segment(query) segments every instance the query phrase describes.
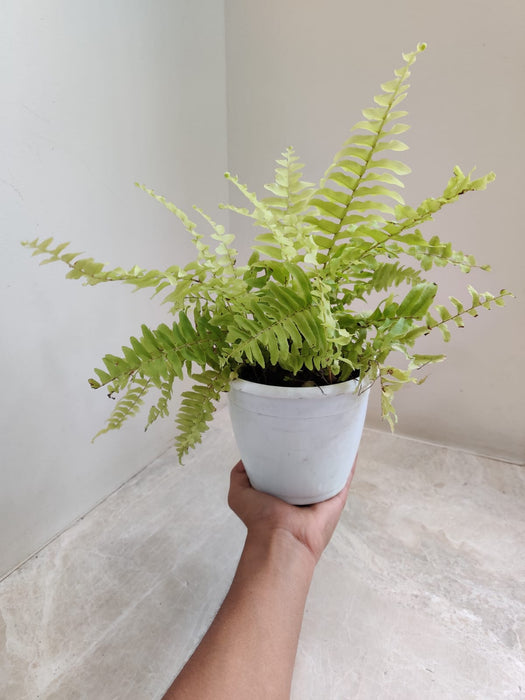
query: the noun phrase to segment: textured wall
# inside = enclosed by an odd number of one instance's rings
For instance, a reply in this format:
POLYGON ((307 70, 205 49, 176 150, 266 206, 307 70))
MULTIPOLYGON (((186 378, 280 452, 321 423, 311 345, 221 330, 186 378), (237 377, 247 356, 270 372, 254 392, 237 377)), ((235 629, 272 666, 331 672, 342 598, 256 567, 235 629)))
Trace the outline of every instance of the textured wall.
POLYGON ((20 240, 51 236, 112 265, 158 267, 185 262, 190 254, 189 238, 172 215, 132 185, 138 179, 187 207, 195 201, 208 209, 227 195, 222 174, 226 167, 224 17, 223 2, 175 0, 146 3, 124 0, 84 2, 77 0, 19 0, 2 4, 0 60, 2 84, 0 138, 1 255, 2 381, 0 498, 0 575, 16 565, 163 451, 170 443, 175 427, 170 419, 143 434, 144 414, 120 432, 103 436, 92 446, 89 440, 101 428, 112 405, 102 392, 92 392, 86 381, 104 353, 114 352, 149 319, 154 324, 164 320, 165 311, 145 293, 110 285, 88 288, 64 279, 65 270, 56 265, 41 267, 19 244, 20 240))

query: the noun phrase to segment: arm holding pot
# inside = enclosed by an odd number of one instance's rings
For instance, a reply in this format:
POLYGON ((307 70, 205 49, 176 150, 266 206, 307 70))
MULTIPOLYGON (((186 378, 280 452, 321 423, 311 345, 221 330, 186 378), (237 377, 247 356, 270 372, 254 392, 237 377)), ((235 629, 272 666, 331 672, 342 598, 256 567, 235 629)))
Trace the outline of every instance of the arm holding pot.
POLYGON ((284 700, 289 698, 293 671, 305 604, 315 566, 332 535, 345 504, 354 468, 344 489, 337 495, 327 501, 304 507, 292 506, 281 500, 252 488, 241 461, 240 462, 232 469, 228 501, 230 506, 247 527, 246 541, 232 585, 215 619, 196 650, 166 694, 163 700, 223 700, 246 698, 270 700, 284 700))

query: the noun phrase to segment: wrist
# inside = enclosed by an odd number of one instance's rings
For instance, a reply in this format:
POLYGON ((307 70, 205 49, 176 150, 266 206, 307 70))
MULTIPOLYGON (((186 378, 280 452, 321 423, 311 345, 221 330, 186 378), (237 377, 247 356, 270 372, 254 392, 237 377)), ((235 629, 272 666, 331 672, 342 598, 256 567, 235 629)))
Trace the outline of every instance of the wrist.
POLYGON ((273 563, 281 569, 293 570, 311 578, 317 562, 317 558, 314 553, 305 543, 300 540, 288 529, 280 527, 270 529, 262 526, 249 529, 247 535, 243 555, 260 562, 273 563))

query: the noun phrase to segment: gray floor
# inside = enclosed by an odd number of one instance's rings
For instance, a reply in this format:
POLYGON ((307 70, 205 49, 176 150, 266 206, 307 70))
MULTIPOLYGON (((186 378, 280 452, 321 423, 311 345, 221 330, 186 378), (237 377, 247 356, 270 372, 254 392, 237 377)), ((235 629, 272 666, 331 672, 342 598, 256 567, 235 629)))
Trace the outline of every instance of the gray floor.
MULTIPOLYGON (((499 462, 380 433, 365 431, 358 468, 347 507, 337 530, 316 571, 305 614, 292 693, 293 700, 397 699, 401 700, 525 698, 525 469, 499 462)), ((221 409, 201 448, 179 470, 174 453, 168 452, 0 584, 0 698, 7 700, 149 700, 159 698, 205 631, 229 586, 243 540, 243 528, 226 507, 228 474, 237 457, 226 409, 221 409)))

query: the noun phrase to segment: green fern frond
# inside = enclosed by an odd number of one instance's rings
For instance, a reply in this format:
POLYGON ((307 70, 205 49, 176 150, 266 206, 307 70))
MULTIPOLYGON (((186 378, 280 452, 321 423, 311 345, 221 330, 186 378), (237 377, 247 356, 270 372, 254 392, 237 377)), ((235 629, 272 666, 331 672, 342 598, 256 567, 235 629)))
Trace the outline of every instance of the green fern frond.
POLYGON ((180 220, 186 230, 193 236, 196 234, 197 225, 187 215, 184 211, 168 200, 163 196, 156 193, 153 189, 149 188, 144 185, 137 182, 135 185, 144 192, 160 203, 180 220))
POLYGON ((265 233, 258 235, 253 250, 256 254, 278 261, 303 262, 316 264, 318 247, 310 234, 310 228, 300 214, 307 207, 312 190, 311 184, 302 180, 302 166, 292 148, 288 148, 277 162, 275 182, 265 186, 274 196, 260 200, 244 185, 239 182, 238 178, 227 173, 226 177, 234 184, 253 207, 253 210, 223 204, 222 207, 253 219, 255 223, 265 229, 265 233))
POLYGON ((37 238, 32 241, 24 241, 22 245, 33 250, 33 256, 44 255, 48 256, 39 264, 43 265, 58 262, 65 264, 70 269, 65 278, 72 279, 82 279, 86 285, 92 286, 106 282, 120 282, 133 285, 136 289, 155 288, 154 296, 173 284, 181 272, 179 266, 171 266, 164 271, 154 270, 145 270, 137 266, 127 270, 119 267, 112 269, 105 269, 105 263, 97 262, 92 258, 80 258, 81 253, 62 252, 70 245, 68 242, 59 244, 53 248, 54 239, 51 237, 41 241, 37 238))
POLYGON ((378 262, 372 274, 367 282, 367 286, 375 291, 381 291, 386 290, 392 287, 398 286, 403 283, 408 283, 412 285, 422 282, 421 274, 413 268, 403 266, 398 262, 393 263, 383 262, 378 262))
POLYGON ((276 161, 279 167, 275 168, 275 183, 265 185, 265 189, 271 192, 273 196, 265 198, 261 201, 279 218, 301 213, 305 208, 314 189, 314 184, 302 180, 304 166, 296 155, 293 147, 289 147, 282 154, 282 158, 276 161))
POLYGON ((432 219, 435 213, 467 192, 484 189, 494 178, 494 174, 490 173, 476 180, 471 179, 470 174, 465 175, 457 165, 441 197, 425 199, 416 209, 405 205, 398 205, 395 211, 396 217, 382 225, 376 224, 361 225, 358 232, 353 235, 350 242, 336 245, 332 248, 330 258, 325 263, 327 275, 332 276, 336 274, 344 275, 345 266, 349 266, 353 271, 360 271, 363 262, 371 260, 377 262, 382 252, 390 258, 397 258, 405 253, 416 259, 424 271, 428 271, 433 265, 444 266, 450 264, 458 267, 464 272, 469 272, 472 268, 479 267, 484 270, 489 270, 489 266, 478 266, 474 257, 452 249, 451 243, 444 243, 435 234, 428 242, 422 234, 418 226, 432 219), (363 245, 365 239, 370 239, 374 242, 363 245))
POLYGON ((256 237, 256 243, 252 247, 254 252, 277 261, 304 262, 315 263, 318 249, 310 234, 310 229, 298 212, 306 207, 312 190, 310 183, 302 181, 302 165, 290 147, 277 162, 281 167, 276 168, 276 179, 274 183, 265 187, 275 195, 260 200, 244 185, 239 182, 238 178, 227 173, 226 177, 236 186, 253 207, 252 212, 248 209, 226 205, 222 207, 253 219, 257 225, 263 227, 266 231, 256 237))
POLYGON ((94 436, 93 441, 101 435, 113 430, 119 429, 127 419, 136 415, 140 409, 144 402, 144 398, 153 384, 149 379, 134 376, 133 383, 126 393, 125 396, 118 400, 115 407, 107 421, 106 427, 102 429, 94 436))
MULTIPOLYGON (((433 236, 428 242, 423 239, 416 245, 409 245, 405 250, 406 253, 415 259, 420 263, 422 270, 427 271, 434 266, 444 267, 448 265, 453 265, 459 267, 461 271, 467 273, 476 268, 486 270, 490 267, 477 265, 475 256, 465 254, 461 251, 456 251, 452 249, 452 244, 442 242, 438 236, 433 236)), ((415 236, 420 235, 420 231, 416 229, 415 236)), ((406 240, 405 236, 402 237, 406 240)))
POLYGON ((320 189, 312 196, 318 213, 305 218, 308 222, 328 236, 324 237, 327 258, 335 243, 363 225, 377 225, 384 221, 381 214, 392 214, 392 207, 384 202, 385 198, 400 202, 404 201, 399 193, 383 185, 398 183, 398 177, 411 171, 402 161, 381 157, 375 159, 375 155, 386 150, 401 151, 407 148, 405 143, 389 137, 406 129, 404 124, 398 129, 391 123, 407 114, 394 108, 405 98, 408 87, 405 82, 411 74, 409 68, 414 62, 418 53, 425 49, 425 45, 420 43, 415 52, 404 55, 405 65, 395 72, 396 79, 382 85, 383 93, 373 99, 379 106, 363 110, 364 120, 354 126, 354 130, 366 130, 369 134, 353 134, 343 145, 326 172, 320 184, 320 189), (366 187, 363 182, 373 183, 366 187), (387 124, 392 127, 387 131, 387 124))
POLYGON ((200 207, 194 207, 197 212, 207 221, 212 228, 214 232, 211 237, 218 242, 214 252, 214 257, 208 259, 214 275, 222 278, 225 275, 233 277, 239 276, 242 273, 236 269, 235 264, 238 255, 238 251, 230 245, 235 241, 235 235, 226 233, 224 226, 218 224, 207 214, 200 207))
POLYGON ((477 317, 480 309, 483 308, 490 310, 493 304, 497 306, 504 306, 505 302, 505 297, 509 296, 514 297, 512 293, 504 289, 500 290, 499 295, 494 295, 489 292, 479 293, 469 284, 468 290, 472 300, 471 305, 467 308, 458 300, 454 297, 449 297, 454 309, 452 313, 443 305, 438 305, 435 308, 440 317, 438 321, 429 311, 425 317, 426 333, 438 328, 442 334, 445 342, 449 341, 451 337, 450 331, 447 325, 450 321, 460 328, 464 327, 464 318, 468 315, 477 317))
POLYGON ((271 228, 275 220, 275 216, 271 208, 262 201, 243 184, 239 181, 238 177, 227 172, 225 175, 226 179, 236 186, 241 193, 250 203, 253 207, 252 213, 247 209, 236 207, 232 205, 221 205, 222 209, 232 210, 237 213, 254 219, 257 224, 264 227, 271 228))
POLYGON ((253 250, 277 260, 316 264, 318 248, 311 235, 311 228, 303 219, 302 212, 308 209, 309 201, 314 190, 314 185, 302 179, 303 165, 296 156, 293 148, 289 147, 282 155, 282 159, 277 160, 278 166, 275 172, 275 182, 264 187, 274 195, 261 201, 274 215, 274 220, 269 227, 270 232, 257 236, 253 250))
POLYGON ((175 441, 178 456, 181 463, 184 455, 191 449, 201 442, 203 433, 207 430, 216 408, 216 404, 219 400, 221 393, 229 389, 230 381, 230 371, 227 367, 220 370, 206 370, 199 374, 190 375, 197 383, 188 391, 182 393, 182 402, 176 417, 176 424, 179 431, 175 441))
POLYGON ((447 184, 442 195, 437 198, 427 198, 415 209, 401 205, 396 208, 396 220, 388 223, 384 228, 385 233, 390 239, 404 241, 400 236, 404 231, 415 228, 427 221, 432 220, 434 214, 446 205, 456 201, 462 195, 468 192, 486 189, 487 185, 496 178, 493 172, 475 180, 471 180, 470 173, 465 175, 459 166, 455 166, 452 175, 447 184))
POLYGON ((295 317, 302 313, 304 309, 300 301, 291 290, 279 287, 278 297, 273 302, 274 309, 269 309, 267 304, 260 307, 257 298, 248 299, 245 306, 247 314, 242 312, 233 315, 228 331, 227 342, 232 348, 227 359, 232 359, 239 363, 257 364, 262 367, 266 366, 268 356, 271 364, 278 364, 280 358, 285 358, 289 353, 289 341, 297 348, 301 348, 303 337, 294 322, 295 317), (285 313, 282 308, 274 308, 280 302, 286 309, 285 313), (274 316, 283 316, 277 323, 274 316))
POLYGON ((217 366, 218 348, 222 346, 225 333, 218 327, 210 324, 206 316, 196 317, 195 328, 185 312, 180 312, 178 322, 174 322, 171 328, 163 324, 153 331, 143 324, 141 340, 134 337, 130 338, 130 347, 122 346, 122 356, 106 355, 102 358, 106 369, 94 369, 99 381, 91 378, 90 383, 93 388, 110 385, 112 391, 121 391, 136 373, 148 378, 160 389, 173 373, 182 380, 184 367, 189 367, 193 364, 203 367, 207 365, 217 366))
POLYGON ((187 214, 181 209, 161 195, 156 194, 155 191, 138 183, 135 183, 137 187, 160 203, 180 220, 184 227, 191 235, 193 243, 198 252, 198 258, 188 269, 197 273, 203 269, 214 269, 216 264, 214 256, 210 253, 208 245, 204 243, 202 234, 197 232, 197 224, 189 218, 187 214))
POLYGON ((397 419, 397 415, 393 405, 394 396, 396 392, 409 383, 422 384, 426 378, 418 379, 413 377, 411 369, 404 370, 394 367, 385 365, 380 368, 381 402, 382 417, 387 420, 393 433, 397 419))
POLYGON ((274 264, 274 274, 280 278, 279 285, 270 280, 266 282, 262 291, 243 298, 235 313, 228 320, 227 345, 231 347, 227 359, 240 364, 244 363, 264 367, 276 364, 288 372, 295 373, 303 367, 314 371, 330 367, 336 374, 342 346, 349 342, 349 334, 339 324, 333 313, 331 302, 331 288, 319 279, 311 278, 300 266, 289 263, 274 264))
POLYGON ((151 406, 148 416, 148 420, 145 429, 147 430, 151 424, 159 418, 163 418, 169 416, 169 403, 172 398, 174 381, 176 377, 175 373, 172 373, 165 382, 162 383, 160 388, 161 392, 161 395, 157 401, 157 403, 151 406))

